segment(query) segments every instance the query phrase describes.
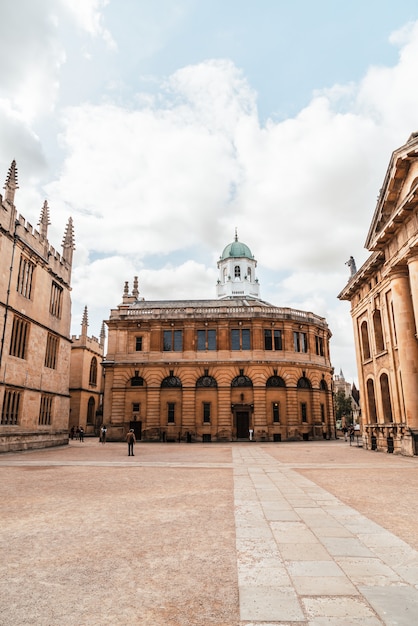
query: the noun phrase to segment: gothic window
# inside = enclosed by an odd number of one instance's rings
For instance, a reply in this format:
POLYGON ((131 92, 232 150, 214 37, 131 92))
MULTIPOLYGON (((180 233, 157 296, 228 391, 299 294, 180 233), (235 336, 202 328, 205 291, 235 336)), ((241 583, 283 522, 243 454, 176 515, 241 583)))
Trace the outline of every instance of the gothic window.
POLYGON ((11 338, 9 351, 10 355, 23 359, 26 359, 29 331, 29 323, 19 317, 15 316, 13 322, 11 338))
POLYGON ((94 424, 95 420, 95 401, 93 397, 90 397, 88 401, 87 414, 87 418, 86 420, 87 424, 94 424))
POLYGON ((1 417, 1 425, 17 425, 19 422, 19 410, 21 402, 21 392, 13 389, 6 389, 4 395, 1 417))
POLYGON ((47 338, 45 355, 44 366, 55 370, 56 368, 58 354, 59 338, 51 333, 48 333, 47 338))
POLYGON ((20 294, 26 298, 30 299, 32 290, 32 283, 35 266, 31 261, 22 255, 20 259, 18 278, 17 285, 17 290, 20 294))
POLYGON ((38 421, 38 425, 51 425, 52 417, 52 412, 53 396, 49 394, 42 394, 40 401, 40 407, 38 421))
POLYGON ((51 289, 49 310, 52 315, 58 318, 62 317, 61 316, 62 310, 63 288, 55 282, 52 282, 51 289))
POLYGON ((96 357, 93 357, 90 364, 89 380, 89 384, 92 385, 96 385, 97 383, 97 361, 96 357))

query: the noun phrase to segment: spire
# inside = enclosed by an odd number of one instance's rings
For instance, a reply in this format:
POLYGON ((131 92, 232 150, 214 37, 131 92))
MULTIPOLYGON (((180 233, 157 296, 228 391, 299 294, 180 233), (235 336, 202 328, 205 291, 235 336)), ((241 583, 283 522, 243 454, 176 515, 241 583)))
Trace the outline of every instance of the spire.
POLYGON ((71 217, 68 220, 63 239, 62 244, 63 249, 62 254, 63 259, 67 261, 71 266, 72 262, 73 252, 75 250, 74 235, 73 221, 71 217))
POLYGON ((138 286, 138 276, 135 276, 134 278, 132 295, 137 301, 139 293, 138 286))
POLYGON ((17 170, 16 162, 17 161, 13 160, 9 169, 4 188, 6 191, 5 200, 11 204, 14 205, 15 190, 18 189, 17 170))
POLYGON ((105 324, 103 320, 102 322, 100 334, 100 342, 99 342, 101 347, 104 348, 105 339, 106 335, 105 330, 105 324))
POLYGON ((238 242, 238 240, 237 227, 235 227, 235 242, 238 242))
POLYGON ((85 306, 82 319, 81 326, 81 332, 82 336, 87 336, 88 322, 88 311, 87 306, 85 306))
POLYGON ((47 201, 45 199, 43 206, 41 210, 40 220, 39 220, 38 224, 40 227, 40 234, 42 238, 47 239, 47 235, 48 227, 51 223, 49 219, 49 209, 47 201))

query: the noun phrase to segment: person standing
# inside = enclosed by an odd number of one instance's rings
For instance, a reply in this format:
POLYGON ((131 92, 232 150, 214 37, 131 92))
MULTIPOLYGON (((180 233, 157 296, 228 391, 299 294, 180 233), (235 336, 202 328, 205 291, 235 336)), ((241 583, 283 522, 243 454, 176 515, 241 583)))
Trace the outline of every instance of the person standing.
POLYGON ((103 425, 101 429, 100 438, 100 440, 102 444, 106 443, 106 439, 107 429, 105 425, 103 425))
POLYGON ((84 429, 85 428, 81 427, 80 426, 79 435, 80 442, 84 442, 84 429))
POLYGON ((131 428, 127 435, 128 449, 128 456, 134 456, 134 445, 136 441, 136 440, 133 428, 132 430, 131 428))

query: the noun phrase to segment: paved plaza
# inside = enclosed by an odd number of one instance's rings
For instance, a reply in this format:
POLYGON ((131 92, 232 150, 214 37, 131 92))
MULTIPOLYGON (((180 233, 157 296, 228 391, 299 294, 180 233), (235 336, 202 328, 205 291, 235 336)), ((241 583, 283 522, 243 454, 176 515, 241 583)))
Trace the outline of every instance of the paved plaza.
POLYGON ((136 444, 135 457, 128 456, 125 443, 102 443, 88 437, 84 442, 74 441, 62 448, 0 455, 1 533, 0 626, 76 626, 129 625, 166 626, 357 626, 415 626, 418 622, 418 459, 367 451, 340 440, 292 443, 186 443, 136 444))

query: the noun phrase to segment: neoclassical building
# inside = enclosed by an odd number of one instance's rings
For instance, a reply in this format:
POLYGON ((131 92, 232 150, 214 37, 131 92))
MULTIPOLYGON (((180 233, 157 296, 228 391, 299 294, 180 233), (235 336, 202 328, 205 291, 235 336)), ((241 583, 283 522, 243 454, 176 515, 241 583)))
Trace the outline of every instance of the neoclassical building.
POLYGON ((6 193, 0 197, 0 443, 0 451, 16 450, 57 445, 68 443, 68 422, 70 402, 69 391, 71 302, 70 298, 72 261, 74 246, 73 224, 70 217, 64 234, 61 255, 48 242, 49 210, 46 201, 42 207, 38 231, 18 213, 15 204, 15 193, 18 187, 16 162, 12 161, 4 187, 6 193))
POLYGON ((138 438, 145 440, 165 440, 226 441, 248 439, 251 430, 257 441, 279 441, 329 437, 335 437, 335 423, 332 396, 332 369, 329 352, 330 331, 324 318, 309 312, 274 306, 260 299, 256 271, 257 263, 249 248, 235 237, 234 241, 225 247, 218 263, 217 299, 148 301, 139 296, 138 280, 135 276, 131 293, 126 282, 121 304, 111 311, 108 321, 108 348, 104 363, 104 422, 108 428, 108 438, 116 440, 124 439, 129 428, 134 428, 138 438))
POLYGON ((362 415, 363 438, 368 448, 411 455, 418 454, 418 346, 417 342, 418 314, 418 133, 414 133, 403 146, 393 152, 379 196, 365 245, 371 254, 358 272, 351 258, 351 275, 348 283, 339 295, 339 299, 350 301, 354 332, 359 380, 362 415))

